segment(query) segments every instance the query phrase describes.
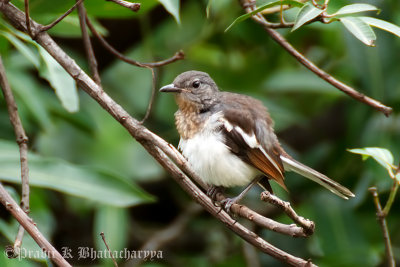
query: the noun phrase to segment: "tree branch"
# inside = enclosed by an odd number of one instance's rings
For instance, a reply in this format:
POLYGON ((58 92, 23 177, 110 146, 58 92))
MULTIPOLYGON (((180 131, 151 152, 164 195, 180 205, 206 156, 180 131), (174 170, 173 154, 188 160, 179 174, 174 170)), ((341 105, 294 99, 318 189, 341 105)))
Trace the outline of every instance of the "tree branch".
POLYGON ((132 10, 132 11, 136 12, 140 9, 141 5, 140 3, 133 3, 121 0, 105 0, 108 1, 113 2, 119 5, 132 10))
POLYGON ((30 21, 30 17, 29 13, 30 15, 29 6, 29 0, 24 0, 24 6, 25 10, 26 22, 27 33, 32 37, 33 35, 31 30, 30 21))
POLYGON ((0 182, 0 201, 2 204, 11 214, 24 228, 32 237, 39 246, 47 255, 49 259, 59 266, 64 267, 72 267, 61 255, 49 242, 42 234, 38 229, 32 219, 23 211, 21 209, 8 193, 0 182))
POLYGON ((159 147, 155 147, 152 143, 147 141, 143 142, 138 140, 151 155, 159 162, 162 167, 168 171, 175 180, 194 200, 200 204, 212 215, 221 221, 230 229, 242 238, 265 253, 266 253, 287 264, 293 266, 315 266, 310 262, 294 256, 273 246, 229 216, 225 211, 220 208, 215 206, 211 200, 175 165, 159 147))
POLYGON ((314 222, 311 221, 300 216, 294 211, 289 202, 283 201, 274 195, 267 191, 265 191, 261 193, 261 200, 265 201, 276 206, 285 212, 293 221, 299 225, 304 229, 305 229, 306 233, 311 235, 314 231, 315 230, 315 226, 314 222))
POLYGON ((54 27, 56 25, 72 12, 73 10, 83 2, 83 0, 78 0, 71 8, 54 21, 51 23, 47 25, 42 27, 41 30, 43 31, 47 31, 54 27))
POLYGON ((168 59, 161 61, 150 63, 142 63, 132 59, 128 58, 119 52, 106 41, 96 30, 87 15, 86 16, 86 22, 88 26, 92 33, 109 52, 121 60, 132 65, 134 65, 140 67, 153 68, 163 66, 174 62, 179 60, 184 59, 184 55, 183 51, 176 52, 174 56, 168 59))
POLYGON ((139 122, 142 124, 147 120, 151 113, 152 109, 156 94, 156 76, 154 68, 148 68, 151 70, 152 76, 152 87, 151 94, 149 102, 145 115, 141 121, 139 122))
MULTIPOLYGON (((297 60, 302 64, 321 78, 337 88, 338 89, 353 98, 372 107, 388 116, 392 113, 392 108, 384 105, 378 101, 367 96, 357 91, 351 87, 336 79, 318 67, 298 51, 280 34, 276 31, 270 28, 269 24, 262 15, 258 14, 253 16, 252 15, 252 19, 261 25, 262 25, 265 30, 273 39, 293 56, 297 60)), ((245 11, 248 13, 256 9, 254 2, 247 0, 240 0, 241 3, 245 11)))
MULTIPOLYGON (((311 262, 298 258, 279 249, 273 246, 239 223, 231 218, 226 212, 215 206, 211 200, 194 184, 182 170, 192 175, 193 171, 188 166, 187 162, 179 152, 169 144, 146 128, 133 118, 80 69, 78 65, 56 44, 46 32, 39 32, 36 39, 37 43, 43 47, 75 80, 79 86, 95 100, 127 130, 159 163, 191 197, 203 206, 207 211, 218 219, 239 236, 262 251, 292 266, 314 266, 311 262), (182 169, 178 168, 171 159, 173 159, 182 169)), ((13 5, 0 0, 0 10, 15 28, 26 30, 24 14, 13 5)), ((236 209, 241 213, 244 209, 247 213, 249 220, 254 220, 256 214, 261 221, 262 216, 241 205, 232 205, 232 209, 236 209)), ((33 28, 37 31, 41 26, 31 20, 33 28)), ((195 175, 191 177, 196 180, 199 184, 202 184, 197 176, 195 175)), ((296 226, 290 226, 285 227, 291 229, 296 226)), ((268 223, 265 219, 263 223, 268 223)), ((302 228, 296 227, 302 231, 302 228)), ((303 232, 303 236, 307 235, 303 232)))
POLYGON ((84 4, 81 0, 77 0, 78 10, 79 19, 82 36, 85 49, 87 58, 89 62, 90 71, 92 75, 94 81, 100 86, 101 86, 101 79, 98 70, 98 66, 96 58, 93 49, 89 34, 88 33, 86 25, 86 19, 87 13, 84 4))
MULTIPOLYGON (((21 172, 21 186, 22 184, 21 202, 20 204, 23 211, 28 214, 29 212, 29 197, 30 193, 29 180, 28 153, 28 138, 26 134, 19 116, 17 106, 12 91, 8 82, 4 66, 0 54, 0 85, 2 89, 4 97, 7 107, 9 115, 10 121, 14 129, 15 134, 17 143, 19 147, 20 156, 21 172)), ((21 245, 24 234, 24 228, 20 226, 13 246, 14 252, 14 256, 19 255, 21 245)))
POLYGON ((106 240, 104 232, 101 232, 100 235, 107 249, 107 250, 111 256, 113 263, 115 267, 118 267, 118 265, 114 257, 113 253, 112 253, 106 240))
POLYGON ((396 266, 393 254, 390 237, 385 217, 385 215, 382 210, 381 204, 379 198, 378 192, 376 187, 372 187, 368 189, 371 193, 376 207, 377 213, 376 212, 377 219, 381 227, 385 244, 386 255, 387 257, 388 262, 388 266, 392 267, 396 266))

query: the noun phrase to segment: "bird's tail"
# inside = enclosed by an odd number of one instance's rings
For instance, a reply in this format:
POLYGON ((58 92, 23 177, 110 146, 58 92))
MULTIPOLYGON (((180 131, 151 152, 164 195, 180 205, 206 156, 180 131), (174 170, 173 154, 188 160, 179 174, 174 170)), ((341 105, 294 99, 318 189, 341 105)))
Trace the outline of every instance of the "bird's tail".
POLYGON ((335 194, 345 199, 355 196, 350 190, 313 169, 297 161, 290 157, 285 155, 281 155, 280 157, 283 163, 285 171, 293 171, 319 184, 323 186, 328 189, 335 194))

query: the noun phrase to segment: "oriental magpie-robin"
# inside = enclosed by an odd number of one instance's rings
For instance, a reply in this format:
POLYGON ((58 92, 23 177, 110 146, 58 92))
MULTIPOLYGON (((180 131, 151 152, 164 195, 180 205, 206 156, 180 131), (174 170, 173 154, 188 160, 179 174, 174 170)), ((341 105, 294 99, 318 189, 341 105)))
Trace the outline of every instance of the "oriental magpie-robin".
POLYGON ((200 71, 187 71, 176 77, 172 84, 161 87, 160 92, 170 92, 175 93, 175 98, 179 109, 175 114, 176 126, 181 138, 179 144, 179 148, 195 172, 207 183, 213 187, 208 193, 214 195, 217 187, 228 187, 249 185, 238 197, 225 200, 225 207, 228 211, 233 203, 238 202, 254 183, 260 184, 264 189, 269 187, 268 179, 272 179, 285 189, 284 178, 285 171, 293 171, 322 185, 335 194, 345 199, 355 196, 350 190, 311 168, 295 160, 283 150, 273 130, 273 122, 266 108, 260 101, 248 96, 227 92, 221 92, 208 74, 200 71))

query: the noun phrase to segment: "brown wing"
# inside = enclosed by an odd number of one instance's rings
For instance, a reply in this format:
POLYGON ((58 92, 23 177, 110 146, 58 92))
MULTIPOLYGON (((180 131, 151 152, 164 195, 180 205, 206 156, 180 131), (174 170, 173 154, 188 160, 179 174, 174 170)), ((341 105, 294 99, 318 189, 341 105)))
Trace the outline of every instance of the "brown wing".
POLYGON ((284 183, 284 171, 282 163, 281 164, 280 159, 279 157, 279 161, 277 161, 268 154, 272 159, 272 160, 266 157, 263 151, 259 149, 252 149, 246 153, 249 160, 249 163, 264 173, 267 177, 272 179, 274 180, 282 187, 287 191, 287 189, 284 183))
MULTIPOLYGON (((245 130, 236 122, 242 120, 246 113, 238 110, 237 114, 235 121, 229 120, 226 117, 222 118, 224 125, 222 131, 225 136, 225 144, 230 148, 231 152, 249 164, 253 166, 265 174, 269 178, 274 180, 287 191, 287 189, 284 183, 284 170, 282 162, 280 158, 279 150, 274 148, 273 146, 269 149, 261 145, 254 132, 250 131, 251 127, 245 130)), ((249 119, 245 121, 249 124, 249 119)))

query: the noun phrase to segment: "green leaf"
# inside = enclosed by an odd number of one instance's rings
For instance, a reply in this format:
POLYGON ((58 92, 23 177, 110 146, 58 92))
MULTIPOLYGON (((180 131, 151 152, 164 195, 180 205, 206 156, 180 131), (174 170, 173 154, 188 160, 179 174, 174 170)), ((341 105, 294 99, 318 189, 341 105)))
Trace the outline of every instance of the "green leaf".
POLYGON ((348 151, 352 153, 359 154, 361 154, 364 160, 370 157, 374 158, 380 165, 387 169, 390 174, 392 174, 393 163, 394 161, 392 153, 388 150, 383 148, 375 147, 365 147, 367 148, 353 149, 349 149, 348 151))
POLYGON ((39 71, 40 76, 47 80, 55 91, 56 94, 65 109, 70 112, 74 112, 78 111, 79 107, 79 100, 76 85, 73 79, 60 65, 48 52, 41 47, 39 47, 39 52, 43 61, 43 63, 39 71))
POLYGON ((374 46, 374 41, 376 40, 376 36, 372 28, 365 22, 359 18, 357 17, 342 17, 344 18, 340 18, 340 20, 350 33, 352 33, 354 36, 365 44, 369 46, 374 46))
POLYGON ((178 25, 179 23, 180 25, 180 17, 179 13, 180 5, 180 1, 178 0, 158 0, 164 7, 175 19, 178 25))
POLYGON ((45 93, 47 93, 43 89, 43 85, 38 82, 35 78, 24 70, 18 70, 11 68, 9 68, 8 72, 7 72, 10 84, 17 97, 22 101, 29 111, 29 112, 35 119, 40 125, 42 129, 48 131, 52 126, 50 116, 48 109, 47 102, 43 98, 45 93))
POLYGON ((297 29, 306 23, 314 19, 320 15, 320 14, 325 11, 318 8, 309 3, 306 3, 299 11, 296 17, 295 23, 292 29, 292 31, 296 30, 297 29))
POLYGON ((333 16, 341 15, 345 15, 350 14, 363 12, 370 11, 379 11, 379 9, 378 8, 374 6, 369 4, 358 3, 356 4, 347 5, 341 8, 335 13, 334 12, 333 16))
MULTIPOLYGON (((55 190, 67 194, 87 199, 109 205, 121 207, 127 207, 152 201, 155 199, 136 185, 114 174, 108 173, 101 170, 79 166, 67 162, 59 159, 51 158, 45 158, 29 152, 29 165, 30 185, 33 186, 55 190)), ((11 142, 0 140, 0 180, 15 183, 20 183, 20 170, 19 153, 17 145, 11 142)))
POLYGON ((378 19, 371 17, 359 17, 359 19, 360 19, 366 23, 371 26, 376 27, 389 32, 399 37, 400 37, 400 27, 396 25, 383 20, 378 19))
POLYGON ((240 16, 234 20, 231 24, 225 31, 226 32, 236 24, 243 21, 260 12, 265 9, 276 6, 281 5, 290 5, 296 7, 300 7, 304 6, 304 4, 293 0, 279 0, 277 1, 276 1, 269 3, 263 5, 253 11, 246 14, 240 16))
POLYGON ((74 112, 78 111, 79 107, 79 102, 77 90, 75 82, 73 79, 47 51, 35 42, 31 40, 29 36, 20 32, 10 29, 17 36, 23 40, 36 46, 42 59, 40 66, 35 66, 38 68, 40 76, 48 81, 52 87, 55 91, 57 96, 66 110, 70 112, 74 112))
POLYGON ((12 34, 8 32, 2 31, 0 31, 1 36, 2 35, 9 40, 10 44, 11 42, 15 48, 23 55, 37 68, 39 67, 39 57, 24 43, 12 34))

